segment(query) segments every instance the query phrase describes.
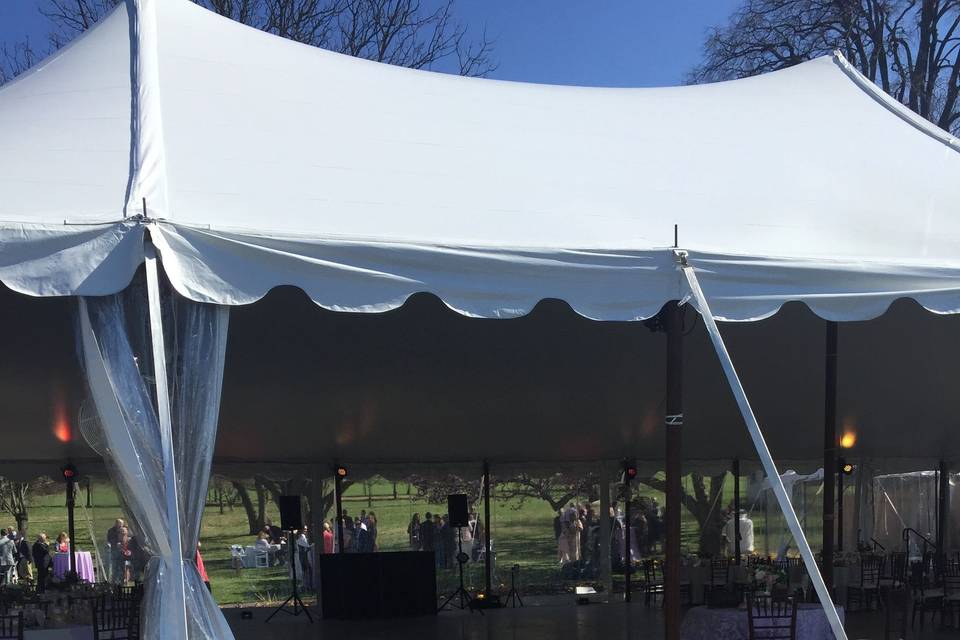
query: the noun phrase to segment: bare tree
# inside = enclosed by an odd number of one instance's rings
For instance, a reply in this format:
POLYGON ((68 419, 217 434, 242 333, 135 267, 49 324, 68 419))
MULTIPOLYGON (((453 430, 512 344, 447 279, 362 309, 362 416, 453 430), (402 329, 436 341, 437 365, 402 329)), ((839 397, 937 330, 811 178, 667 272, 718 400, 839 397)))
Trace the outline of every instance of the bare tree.
POLYGON ((599 478, 596 474, 559 473, 545 476, 538 476, 522 473, 497 484, 496 494, 497 500, 502 502, 516 500, 515 507, 519 508, 527 498, 545 500, 549 505, 554 513, 578 498, 583 498, 591 502, 599 498, 598 489, 599 478))
POLYGON ((23 41, 10 44, 4 43, 0 45, 0 85, 12 79, 35 64, 40 58, 31 46, 28 39, 23 41))
MULTIPOLYGON (((419 0, 191 0, 215 12, 253 27, 296 41, 359 57, 411 68, 430 69, 447 59, 455 60, 458 72, 463 75, 485 76, 497 67, 493 57, 493 42, 483 31, 478 39, 469 38, 467 27, 455 18, 454 0, 444 0, 433 10, 424 8, 419 0)), ((51 22, 50 44, 57 49, 89 28, 122 0, 47 0, 40 10, 51 22)))
POLYGON ((17 529, 25 531, 28 523, 28 517, 27 498, 29 494, 30 486, 30 482, 17 482, 4 478, 0 477, 0 511, 7 513, 15 519, 17 529))
POLYGON ((726 26, 711 29, 706 39, 702 63, 689 74, 688 81, 695 83, 740 78, 780 69, 838 50, 862 73, 888 93, 920 115, 948 131, 960 131, 960 0, 745 0, 726 26))
MULTIPOLYGON (((682 504, 697 520, 699 527, 699 547, 702 554, 719 555, 722 550, 722 529, 725 519, 724 506, 720 502, 726 474, 709 477, 709 488, 707 484, 707 477, 699 473, 691 473, 691 482, 693 490, 692 494, 684 490, 681 495, 682 504)), ((640 478, 641 482, 658 491, 666 493, 666 484, 664 479, 656 477, 640 478)))

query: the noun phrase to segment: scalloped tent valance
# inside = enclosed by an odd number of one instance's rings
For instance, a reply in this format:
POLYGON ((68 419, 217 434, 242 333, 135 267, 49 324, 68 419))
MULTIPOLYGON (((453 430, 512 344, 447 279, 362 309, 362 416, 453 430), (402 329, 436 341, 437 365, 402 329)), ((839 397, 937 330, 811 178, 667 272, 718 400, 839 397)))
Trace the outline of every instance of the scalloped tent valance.
POLYGON ((232 22, 185 0, 130 0, 69 46, 0 90, 0 281, 31 295, 105 294, 123 289, 143 259, 143 230, 148 227, 174 287, 195 301, 248 304, 278 285, 298 285, 318 304, 334 310, 380 311, 396 307, 414 292, 431 291, 461 313, 486 317, 524 315, 542 298, 560 298, 589 318, 613 320, 646 318, 685 292, 671 249, 674 223, 718 319, 753 320, 773 313, 787 300, 803 300, 822 317, 845 320, 875 317, 899 297, 911 297, 934 312, 960 311, 960 142, 894 103, 835 54, 761 77, 711 85, 658 89, 605 89, 550 86, 463 78, 378 64, 296 44, 232 22))

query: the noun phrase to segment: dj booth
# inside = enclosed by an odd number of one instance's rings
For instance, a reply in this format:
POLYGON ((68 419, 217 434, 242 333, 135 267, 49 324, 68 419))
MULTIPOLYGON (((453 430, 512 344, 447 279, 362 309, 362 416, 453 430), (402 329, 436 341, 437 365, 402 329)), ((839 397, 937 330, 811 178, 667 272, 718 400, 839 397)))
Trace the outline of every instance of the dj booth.
POLYGON ((399 552, 324 554, 319 556, 322 616, 328 619, 361 619, 429 615, 436 615, 437 599, 435 556, 433 552, 412 551, 399 552))

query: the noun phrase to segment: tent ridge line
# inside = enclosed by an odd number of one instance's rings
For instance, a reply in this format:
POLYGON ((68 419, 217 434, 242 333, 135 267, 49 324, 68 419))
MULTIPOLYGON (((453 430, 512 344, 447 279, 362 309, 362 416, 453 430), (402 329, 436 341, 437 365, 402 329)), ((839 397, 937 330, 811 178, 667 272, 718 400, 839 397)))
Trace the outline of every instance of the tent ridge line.
POLYGON ((907 107, 884 92, 858 70, 854 66, 839 50, 834 50, 832 58, 836 65, 865 93, 886 109, 916 129, 946 145, 955 151, 960 152, 960 139, 929 121, 910 111, 907 107))

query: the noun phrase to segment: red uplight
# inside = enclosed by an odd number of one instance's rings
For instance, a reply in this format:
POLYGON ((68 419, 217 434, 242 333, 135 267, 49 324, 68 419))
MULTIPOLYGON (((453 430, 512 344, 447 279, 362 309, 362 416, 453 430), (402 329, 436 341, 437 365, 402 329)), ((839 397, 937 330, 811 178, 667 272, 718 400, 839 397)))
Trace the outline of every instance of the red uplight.
POLYGON ((73 430, 67 415, 66 404, 63 399, 62 395, 57 393, 54 402, 52 431, 57 440, 63 443, 70 443, 73 439, 73 430))

